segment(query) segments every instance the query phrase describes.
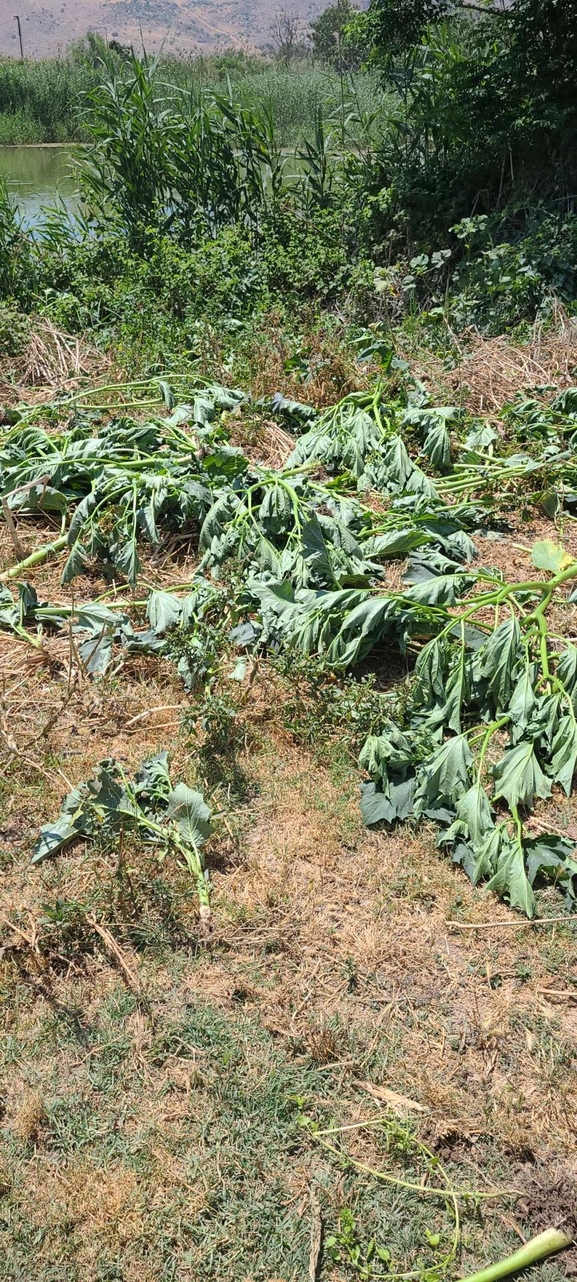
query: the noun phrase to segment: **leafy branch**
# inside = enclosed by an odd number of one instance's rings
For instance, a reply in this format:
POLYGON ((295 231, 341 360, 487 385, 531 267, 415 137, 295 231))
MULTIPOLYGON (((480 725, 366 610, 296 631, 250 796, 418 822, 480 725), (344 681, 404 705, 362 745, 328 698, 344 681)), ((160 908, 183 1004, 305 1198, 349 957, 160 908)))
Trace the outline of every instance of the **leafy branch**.
POLYGON ((159 847, 165 854, 172 853, 181 859, 195 882, 199 901, 201 920, 210 918, 209 890, 204 862, 203 848, 212 830, 211 813, 201 794, 181 782, 173 787, 170 778, 167 754, 163 752, 145 761, 131 781, 122 766, 114 760, 101 761, 92 778, 76 787, 66 798, 57 820, 44 826, 35 845, 32 864, 58 853, 78 839, 118 842, 122 832, 131 831, 159 847))

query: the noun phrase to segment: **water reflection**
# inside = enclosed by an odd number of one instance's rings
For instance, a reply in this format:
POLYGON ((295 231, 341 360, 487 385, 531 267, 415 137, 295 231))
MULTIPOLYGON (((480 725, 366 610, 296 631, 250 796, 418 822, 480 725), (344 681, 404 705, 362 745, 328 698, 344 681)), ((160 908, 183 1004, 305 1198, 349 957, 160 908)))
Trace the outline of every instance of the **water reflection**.
POLYGON ((48 146, 32 146, 0 147, 0 175, 6 179, 10 192, 17 200, 22 213, 24 225, 33 228, 41 222, 42 207, 58 203, 74 214, 79 208, 77 181, 71 169, 73 158, 78 155, 78 148, 62 145, 48 146))

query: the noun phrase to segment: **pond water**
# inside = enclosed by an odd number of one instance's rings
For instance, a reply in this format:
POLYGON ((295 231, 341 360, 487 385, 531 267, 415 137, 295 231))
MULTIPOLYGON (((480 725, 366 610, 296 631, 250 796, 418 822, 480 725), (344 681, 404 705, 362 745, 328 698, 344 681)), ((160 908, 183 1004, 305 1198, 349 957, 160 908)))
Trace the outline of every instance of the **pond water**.
MULTIPOLYGON (((24 226, 30 228, 38 226, 42 219, 42 209, 47 206, 64 205, 73 215, 80 207, 77 181, 73 171, 73 162, 79 155, 82 147, 68 144, 40 145, 0 146, 0 178, 6 179, 10 193, 15 197, 21 210, 24 226)), ((284 152, 287 162, 286 179, 295 181, 302 167, 292 151, 288 149, 284 152)))
POLYGON ((9 190, 19 203, 25 226, 33 227, 40 222, 42 206, 53 205, 58 201, 74 213, 78 207, 78 184, 71 170, 73 158, 78 155, 78 147, 62 145, 0 147, 0 176, 6 179, 9 190))

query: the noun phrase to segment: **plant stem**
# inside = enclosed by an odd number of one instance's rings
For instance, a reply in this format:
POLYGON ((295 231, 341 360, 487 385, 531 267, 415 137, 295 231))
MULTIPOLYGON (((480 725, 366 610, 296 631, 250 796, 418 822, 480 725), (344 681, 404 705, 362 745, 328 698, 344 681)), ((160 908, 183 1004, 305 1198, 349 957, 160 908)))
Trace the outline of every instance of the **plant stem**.
POLYGON ((517 1251, 501 1261, 465 1278, 461 1282, 496 1282, 500 1279, 520 1270, 524 1269, 558 1251, 566 1248, 571 1245, 572 1239, 563 1231, 551 1228, 543 1232, 532 1239, 517 1251))
POLYGON ((67 536, 63 535, 51 543, 33 553, 7 570, 0 574, 0 582, 4 582, 11 579, 17 578, 20 574, 28 569, 40 564, 47 560, 50 556, 55 555, 64 549, 67 544, 67 536))

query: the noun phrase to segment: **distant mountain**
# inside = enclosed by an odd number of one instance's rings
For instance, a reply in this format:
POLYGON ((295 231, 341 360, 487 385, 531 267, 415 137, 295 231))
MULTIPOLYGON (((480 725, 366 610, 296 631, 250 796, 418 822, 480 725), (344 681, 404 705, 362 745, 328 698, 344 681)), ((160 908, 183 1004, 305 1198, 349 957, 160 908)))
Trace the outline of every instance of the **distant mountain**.
MULTIPOLYGON (((38 0, 17 0, 13 8, 20 13, 25 56, 36 58, 52 56, 64 51, 67 45, 92 30, 109 39, 113 38, 141 49, 143 40, 147 51, 154 52, 163 44, 167 52, 207 52, 224 48, 251 49, 267 43, 275 16, 279 11, 278 0, 48 0, 44 5, 38 0)), ((327 6, 328 0, 288 0, 281 7, 303 19, 303 28, 327 6)), ((18 56, 19 50, 16 23, 5 17, 0 22, 0 53, 18 56)))

